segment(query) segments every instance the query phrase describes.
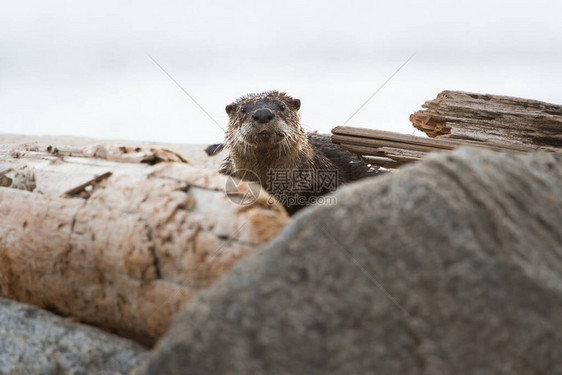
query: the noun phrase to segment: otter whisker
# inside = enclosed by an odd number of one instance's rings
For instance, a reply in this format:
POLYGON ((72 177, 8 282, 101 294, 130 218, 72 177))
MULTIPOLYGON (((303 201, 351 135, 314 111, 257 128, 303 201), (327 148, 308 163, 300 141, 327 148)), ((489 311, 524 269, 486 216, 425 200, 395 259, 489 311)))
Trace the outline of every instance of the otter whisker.
POLYGON ((314 172, 306 183, 315 189, 313 193, 304 194, 290 184, 281 191, 275 190, 275 194, 290 200, 278 202, 284 205, 289 213, 294 213, 299 209, 312 203, 311 198, 329 193, 343 183, 365 177, 380 174, 379 170, 371 171, 367 165, 355 155, 341 149, 330 141, 328 136, 308 132, 301 126, 299 112, 301 101, 277 91, 246 95, 226 107, 229 118, 229 125, 225 139, 229 153, 221 168, 222 173, 232 175, 243 169, 251 170, 267 191, 269 173, 272 169, 293 171, 300 170, 309 170, 314 172), (328 176, 335 173, 330 180, 335 186, 325 186, 325 181, 321 181, 319 176, 328 176), (290 203, 293 199, 304 203, 290 203))

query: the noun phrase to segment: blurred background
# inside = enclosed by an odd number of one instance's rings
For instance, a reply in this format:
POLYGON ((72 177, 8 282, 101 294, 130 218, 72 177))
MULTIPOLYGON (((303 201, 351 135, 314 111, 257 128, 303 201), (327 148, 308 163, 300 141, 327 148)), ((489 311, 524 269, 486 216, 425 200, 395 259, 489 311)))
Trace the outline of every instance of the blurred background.
POLYGON ((0 13, 0 132, 49 135, 72 135, 105 138, 191 143, 210 143, 222 141, 223 131, 148 57, 148 53, 225 129, 227 117, 223 107, 245 93, 278 89, 302 100, 301 121, 308 129, 329 132, 332 127, 343 124, 411 55, 416 55, 349 121, 349 125, 421 135, 410 126, 409 115, 442 90, 449 89, 523 97, 562 104, 562 2, 552 1, 385 1, 213 1, 37 1, 5 2, 0 13))

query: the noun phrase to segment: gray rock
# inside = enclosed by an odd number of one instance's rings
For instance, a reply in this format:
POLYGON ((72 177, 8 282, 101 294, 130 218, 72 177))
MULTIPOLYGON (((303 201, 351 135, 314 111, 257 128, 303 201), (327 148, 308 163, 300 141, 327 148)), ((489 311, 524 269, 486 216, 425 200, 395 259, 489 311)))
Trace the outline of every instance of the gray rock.
POLYGON ((76 374, 128 374, 146 358, 147 350, 139 345, 89 326, 84 326, 35 307, 0 298, 0 374, 76 374))
POLYGON ((462 148, 452 153, 437 154, 394 174, 350 185, 337 194, 338 205, 311 208, 303 211, 267 248, 244 259, 217 283, 190 303, 160 343, 146 370, 146 374, 461 374, 562 374, 562 157, 543 153, 510 156, 462 148))

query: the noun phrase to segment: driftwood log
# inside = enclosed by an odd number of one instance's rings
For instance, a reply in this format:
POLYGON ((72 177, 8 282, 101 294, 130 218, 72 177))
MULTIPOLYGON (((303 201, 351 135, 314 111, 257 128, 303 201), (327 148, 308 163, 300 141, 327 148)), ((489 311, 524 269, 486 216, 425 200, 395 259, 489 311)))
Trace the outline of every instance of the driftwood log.
POLYGON ((442 91, 435 100, 428 101, 421 106, 427 109, 416 112, 409 117, 414 126, 431 137, 441 137, 462 140, 469 140, 487 143, 492 142, 530 146, 536 149, 550 150, 562 147, 562 106, 533 100, 504 96, 479 94, 455 91, 442 91))
POLYGON ((540 150, 562 152, 562 106, 531 100, 500 96, 476 94, 453 91, 444 91, 434 100, 426 102, 423 106, 425 110, 419 111, 411 115, 410 119, 414 127, 426 133, 429 138, 370 129, 338 126, 332 130, 332 141, 347 150, 356 153, 371 164, 391 169, 397 168, 405 164, 421 159, 430 152, 449 150, 464 146, 516 153, 540 150))
POLYGON ((372 129, 338 126, 332 130, 332 142, 338 144, 344 149, 362 156, 369 163, 390 169, 397 168, 405 164, 421 159, 431 152, 451 150, 464 145, 469 145, 478 148, 484 148, 497 151, 506 150, 517 152, 531 151, 533 148, 517 145, 504 145, 497 143, 489 143, 485 145, 478 142, 467 141, 461 142, 450 140, 425 138, 416 136, 372 129))
MULTIPOLYGON (((223 191, 227 178, 212 171, 191 167, 181 156, 167 150, 110 147, 98 146, 82 149, 34 145, 29 146, 1 146, 0 151, 0 175, 6 187, 0 187, 0 295, 42 307, 107 329, 149 345, 165 332, 178 309, 197 292, 209 286, 237 261, 271 239, 288 221, 286 213, 263 193, 253 205, 243 206, 233 203, 223 191)), ((248 186, 242 183, 240 190, 248 190, 248 186)))

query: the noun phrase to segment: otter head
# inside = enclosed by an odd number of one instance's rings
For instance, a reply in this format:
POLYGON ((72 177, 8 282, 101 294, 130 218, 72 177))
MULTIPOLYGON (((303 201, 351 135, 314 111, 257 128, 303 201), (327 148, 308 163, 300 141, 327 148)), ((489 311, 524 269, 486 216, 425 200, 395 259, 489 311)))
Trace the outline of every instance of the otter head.
POLYGON ((300 100, 291 97, 284 93, 276 91, 270 91, 265 93, 245 95, 226 107, 226 111, 229 116, 229 124, 227 132, 227 143, 231 148, 236 147, 245 150, 249 147, 264 149, 273 149, 282 148, 287 150, 302 137, 305 133, 300 124, 300 117, 298 113, 300 106, 300 100))

